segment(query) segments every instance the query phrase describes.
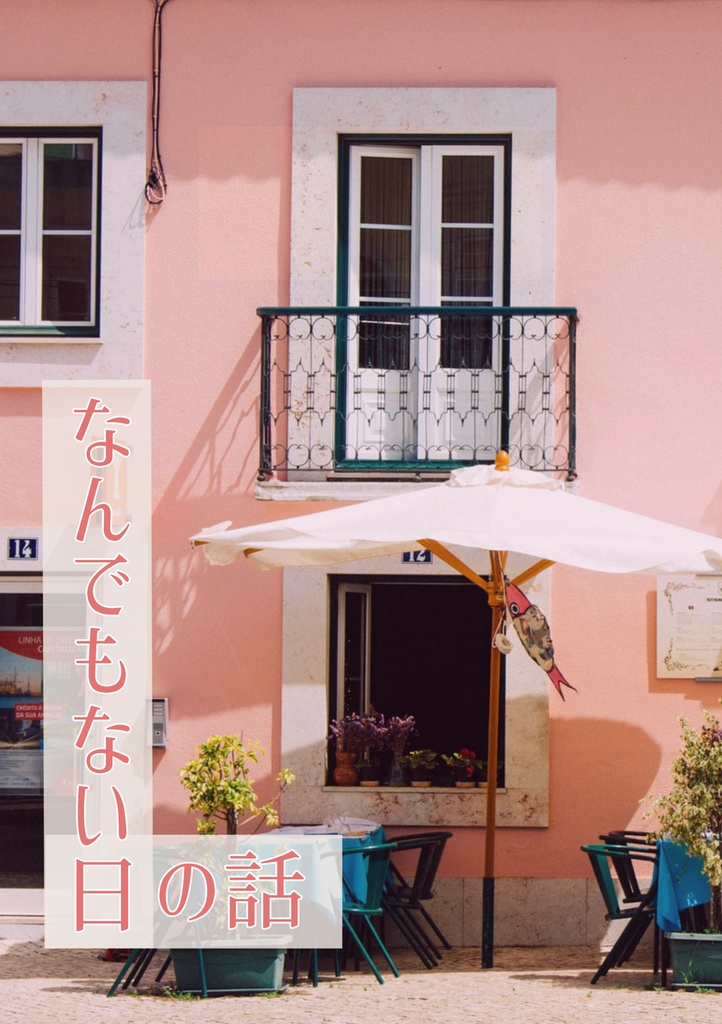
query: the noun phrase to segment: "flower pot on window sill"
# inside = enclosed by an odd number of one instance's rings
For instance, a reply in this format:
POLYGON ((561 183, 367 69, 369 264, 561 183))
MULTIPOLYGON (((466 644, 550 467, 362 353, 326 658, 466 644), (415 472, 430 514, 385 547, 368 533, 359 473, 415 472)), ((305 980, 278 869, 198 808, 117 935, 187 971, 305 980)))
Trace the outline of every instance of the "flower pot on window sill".
POLYGON ((422 767, 410 768, 410 783, 413 788, 427 788, 431 786, 431 779, 432 773, 430 769, 422 767))
POLYGON ((475 775, 475 771, 472 767, 471 771, 466 767, 459 767, 455 773, 455 786, 458 788, 473 788, 476 786, 475 775))
POLYGON ((355 764, 358 754, 354 752, 336 751, 336 766, 333 773, 333 780, 336 785, 341 786, 354 786, 358 784, 359 780, 359 772, 355 764))
POLYGON ((380 786, 381 776, 381 771, 380 766, 376 765, 363 764, 359 764, 357 768, 359 775, 359 785, 362 787, 367 787, 371 788, 380 786))

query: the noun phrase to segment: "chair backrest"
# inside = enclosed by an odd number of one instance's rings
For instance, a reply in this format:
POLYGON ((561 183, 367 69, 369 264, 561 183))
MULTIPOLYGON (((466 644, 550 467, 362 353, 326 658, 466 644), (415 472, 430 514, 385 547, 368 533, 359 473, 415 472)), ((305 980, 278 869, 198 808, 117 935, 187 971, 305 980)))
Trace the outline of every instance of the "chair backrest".
MULTIPOLYGON (((635 868, 634 859, 624 856, 616 856, 612 853, 613 864, 623 892, 624 902, 629 903, 640 902, 644 896, 635 868)), ((638 831, 614 830, 599 837, 602 843, 612 846, 618 846, 642 848, 647 844, 647 833, 638 831)), ((654 844, 649 844, 649 850, 651 853, 654 849, 654 844)))
POLYGON ((628 861, 645 861, 652 864, 656 863, 656 852, 651 849, 611 844, 588 844, 580 848, 588 854, 606 909, 606 916, 610 919, 626 917, 632 912, 628 909, 624 910, 620 907, 611 866, 617 871, 618 864, 628 861))
POLYGON ((349 894, 354 903, 358 902, 367 912, 379 912, 381 905, 381 901, 388 873, 391 852, 396 849, 396 842, 378 844, 343 850, 343 857, 358 855, 363 856, 367 861, 366 884, 366 892, 365 897, 362 901, 357 894, 350 892, 349 894))
MULTIPOLYGON (((399 836, 394 838, 398 852, 419 850, 419 855, 414 876, 410 888, 409 897, 412 901, 432 899, 433 887, 446 843, 454 834, 450 832, 437 831, 399 836)), ((405 878, 392 861, 391 868, 394 875, 399 882, 405 885, 405 878)))

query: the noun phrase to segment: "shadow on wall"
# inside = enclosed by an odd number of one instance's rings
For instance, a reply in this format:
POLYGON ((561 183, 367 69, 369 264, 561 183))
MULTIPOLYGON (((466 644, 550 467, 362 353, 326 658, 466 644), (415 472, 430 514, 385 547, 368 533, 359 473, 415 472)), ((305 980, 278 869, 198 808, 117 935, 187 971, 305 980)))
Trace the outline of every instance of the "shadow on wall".
POLYGON ((248 491, 257 467, 259 410, 258 375, 260 341, 257 332, 243 348, 243 353, 227 380, 154 511, 153 531, 154 581, 154 681, 156 693, 175 697, 171 711, 172 719, 206 715, 273 699, 259 680, 268 680, 269 667, 280 654, 280 624, 278 638, 268 635, 268 611, 263 619, 264 593, 280 595, 281 573, 264 576, 249 567, 208 568, 201 553, 192 550, 188 538, 200 528, 231 517, 239 524, 253 517, 270 518, 267 506, 257 509, 248 491), (260 635, 268 644, 257 642, 260 635))
POLYGON ((594 842, 599 834, 610 830, 627 828, 641 817, 640 801, 649 795, 660 765, 661 747, 647 731, 631 723, 613 720, 560 718, 552 720, 550 740, 550 770, 551 778, 550 801, 552 819, 566 818, 569 826, 582 842, 594 842))

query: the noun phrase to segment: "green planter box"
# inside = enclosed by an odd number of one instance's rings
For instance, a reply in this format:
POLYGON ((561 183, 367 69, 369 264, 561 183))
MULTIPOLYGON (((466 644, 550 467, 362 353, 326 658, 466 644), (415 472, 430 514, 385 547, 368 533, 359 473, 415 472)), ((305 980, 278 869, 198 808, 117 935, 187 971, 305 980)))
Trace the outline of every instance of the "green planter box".
POLYGON ((674 979, 672 988, 722 988, 722 935, 701 933, 667 933, 670 947, 670 956, 674 979))
MULTIPOLYGON (((231 948, 213 948, 203 950, 207 994, 249 993, 277 991, 283 989, 283 975, 285 959, 285 949, 231 948)), ((175 949, 171 951, 178 991, 203 994, 199 952, 195 949, 175 949)))

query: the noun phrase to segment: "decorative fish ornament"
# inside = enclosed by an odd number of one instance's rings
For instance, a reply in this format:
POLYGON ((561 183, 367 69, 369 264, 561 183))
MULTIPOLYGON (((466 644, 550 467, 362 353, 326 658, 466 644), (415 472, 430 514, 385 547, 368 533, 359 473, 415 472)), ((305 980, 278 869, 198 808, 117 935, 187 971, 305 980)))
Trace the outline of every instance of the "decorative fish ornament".
POLYGON ((566 680, 554 662, 554 650, 548 622, 542 611, 535 605, 531 604, 521 590, 509 581, 505 581, 505 589, 506 607, 511 617, 516 631, 529 656, 546 672, 563 700, 565 699, 561 687, 566 686, 576 691, 575 687, 566 680))

